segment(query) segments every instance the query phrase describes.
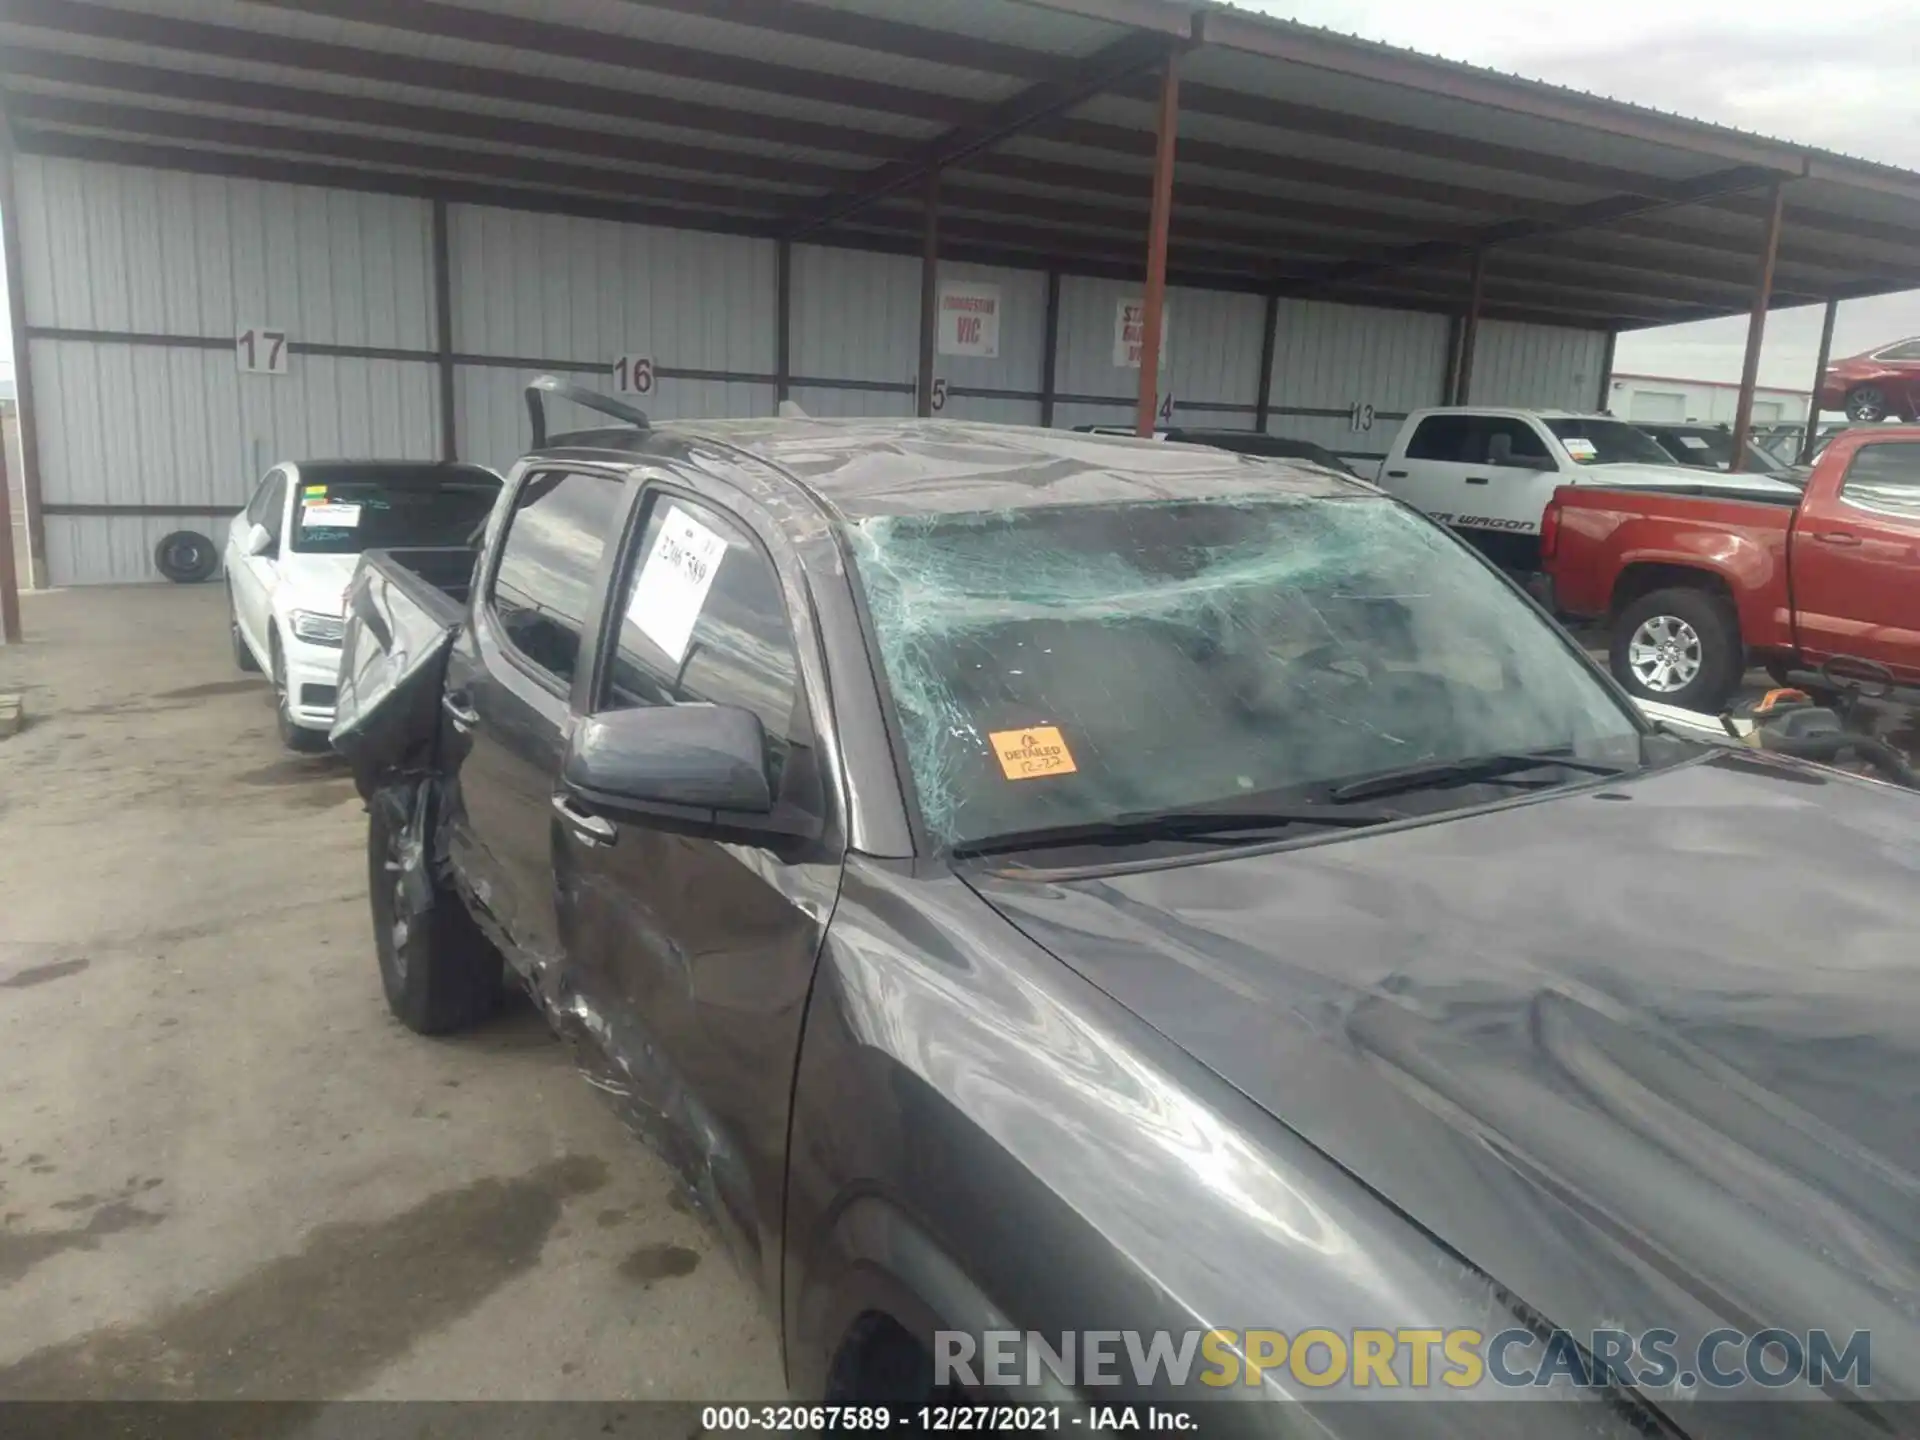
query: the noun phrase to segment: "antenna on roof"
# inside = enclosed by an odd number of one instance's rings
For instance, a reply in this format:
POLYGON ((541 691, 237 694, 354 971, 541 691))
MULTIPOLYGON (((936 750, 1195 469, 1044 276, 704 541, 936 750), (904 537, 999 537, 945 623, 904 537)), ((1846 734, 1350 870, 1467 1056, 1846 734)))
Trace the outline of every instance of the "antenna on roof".
POLYGON ((533 432, 532 449, 544 447, 549 432, 546 422, 544 394, 569 400, 585 408, 634 425, 643 430, 651 428, 650 420, 643 411, 602 394, 551 376, 540 376, 525 386, 525 397, 533 432))
POLYGON ((779 402, 777 412, 778 418, 793 419, 806 419, 811 418, 806 411, 791 399, 786 399, 779 402))

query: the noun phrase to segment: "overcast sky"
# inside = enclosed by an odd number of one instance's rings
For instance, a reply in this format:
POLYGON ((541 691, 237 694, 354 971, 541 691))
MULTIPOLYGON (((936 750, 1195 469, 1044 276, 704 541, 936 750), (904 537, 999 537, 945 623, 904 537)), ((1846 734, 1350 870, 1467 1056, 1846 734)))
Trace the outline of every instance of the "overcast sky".
MULTIPOLYGON (((1243 6, 1432 54, 1491 67, 1722 124, 1920 170, 1920 19, 1911 0, 1853 0, 1838 12, 1775 0, 1619 0, 1577 9, 1547 0, 1240 0, 1243 6)), ((1624 334, 1617 345, 1616 370, 1730 381, 1739 379, 1746 328, 1744 317, 1624 334)), ((1806 389, 1817 354, 1821 309, 1815 306, 1774 312, 1767 321, 1761 382, 1806 389)), ((1920 291, 1840 305, 1833 353, 1844 356, 1920 332, 1920 291)))
MULTIPOLYGON (((1920 170, 1920 25, 1911 0, 1851 0, 1829 25, 1820 9, 1781 0, 1618 0, 1573 11, 1558 0, 1238 0, 1246 6, 1404 47, 1492 67, 1658 108, 1920 170)), ((1731 381, 1739 377, 1746 321, 1738 318, 1623 334, 1616 354, 1616 370, 1731 381)), ((1920 332, 1920 291, 1841 305, 1833 353, 1844 356, 1920 332)), ((1805 389, 1816 356, 1821 310, 1816 306, 1776 312, 1768 319, 1761 382, 1805 389)))

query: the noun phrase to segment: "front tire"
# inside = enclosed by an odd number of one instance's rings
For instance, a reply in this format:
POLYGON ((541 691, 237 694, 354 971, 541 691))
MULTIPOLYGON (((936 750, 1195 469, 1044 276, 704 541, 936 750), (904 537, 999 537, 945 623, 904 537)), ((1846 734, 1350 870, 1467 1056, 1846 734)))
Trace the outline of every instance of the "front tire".
POLYGON ((1887 419, 1893 409, 1884 388, 1876 385, 1862 385, 1849 390, 1844 397, 1843 411, 1851 421, 1866 423, 1878 423, 1887 419))
POLYGON ((476 925, 459 897, 437 878, 432 881, 432 905, 424 915, 404 916, 401 896, 403 833, 395 828, 389 808, 377 796, 369 807, 367 854, 370 908, 383 990, 390 1012, 415 1034, 447 1034, 479 1023, 498 1009, 504 990, 504 962, 476 925))
POLYGON ((292 715, 282 651, 276 639, 271 647, 272 679, 276 708, 276 727, 281 742, 286 749, 299 754, 317 754, 326 752, 330 748, 327 733, 300 726, 292 715))
POLYGON ((1704 589, 1683 586, 1654 591, 1628 604, 1615 619, 1609 650, 1610 669, 1616 678, 1633 696, 1696 711, 1717 714, 1737 690, 1744 672, 1744 652, 1735 613, 1724 599, 1704 589))

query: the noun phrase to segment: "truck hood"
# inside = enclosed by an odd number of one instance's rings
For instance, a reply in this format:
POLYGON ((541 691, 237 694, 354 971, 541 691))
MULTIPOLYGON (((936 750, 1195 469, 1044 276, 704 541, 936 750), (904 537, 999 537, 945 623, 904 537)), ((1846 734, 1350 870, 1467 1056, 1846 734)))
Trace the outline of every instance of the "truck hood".
MULTIPOLYGON (((1679 1333, 1678 1357, 1714 1328, 1872 1331, 1870 1402, 1920 1395, 1920 879, 1920 802, 1902 791, 1773 758, 1730 753, 1631 780, 1425 825, 1273 853, 1052 881, 1003 871, 969 873, 967 882, 1002 915, 1542 1315, 1576 1332, 1664 1327, 1679 1333)), ((1691 1435, 1756 1434, 1749 1406, 1686 1406, 1691 1435)))
POLYGON ((1801 488, 1770 476, 1746 472, 1737 474, 1691 466, 1615 463, 1582 468, 1570 483, 1582 486, 1625 488, 1682 486, 1748 492, 1774 490, 1786 495, 1798 495, 1801 488))

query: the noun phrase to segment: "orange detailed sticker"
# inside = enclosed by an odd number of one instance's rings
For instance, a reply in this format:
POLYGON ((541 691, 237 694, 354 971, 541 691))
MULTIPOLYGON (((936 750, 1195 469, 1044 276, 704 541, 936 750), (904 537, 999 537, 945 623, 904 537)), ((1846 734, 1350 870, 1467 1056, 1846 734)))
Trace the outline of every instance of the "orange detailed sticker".
POLYGON ((1075 773, 1077 766, 1059 728, 1052 726, 1038 726, 1024 729, 990 733, 989 739, 1006 779, 1020 780, 1075 773))

